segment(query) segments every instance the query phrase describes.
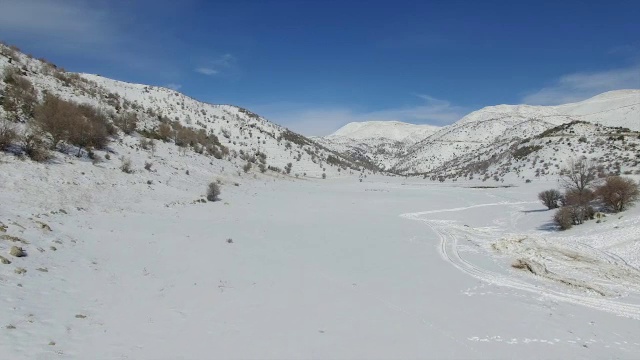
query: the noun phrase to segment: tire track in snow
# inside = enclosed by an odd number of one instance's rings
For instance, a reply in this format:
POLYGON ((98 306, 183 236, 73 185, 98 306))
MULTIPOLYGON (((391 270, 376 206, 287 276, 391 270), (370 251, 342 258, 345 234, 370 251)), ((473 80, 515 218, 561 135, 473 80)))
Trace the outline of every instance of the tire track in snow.
POLYGON ((626 317, 640 320, 640 304, 632 304, 610 299, 566 292, 529 283, 522 279, 481 268, 463 259, 458 250, 458 244, 459 238, 456 233, 455 221, 445 220, 433 220, 424 218, 424 215, 448 212, 454 212, 483 207, 494 206, 511 206, 533 202, 500 202, 445 209, 400 214, 404 218, 423 222, 439 236, 439 253, 442 258, 459 270, 482 281, 492 284, 529 292, 551 299, 588 307, 626 317))

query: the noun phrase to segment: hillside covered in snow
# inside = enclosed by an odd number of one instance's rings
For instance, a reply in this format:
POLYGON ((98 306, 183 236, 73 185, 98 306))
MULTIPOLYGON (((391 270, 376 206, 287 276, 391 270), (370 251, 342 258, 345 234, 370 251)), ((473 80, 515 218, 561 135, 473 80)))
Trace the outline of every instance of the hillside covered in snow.
MULTIPOLYGON (((406 175, 428 176, 434 178, 456 179, 473 175, 474 171, 470 170, 488 166, 488 162, 494 163, 498 157, 507 161, 523 161, 518 155, 513 156, 519 145, 565 124, 581 123, 586 125, 574 128, 567 136, 579 138, 585 136, 588 150, 576 152, 569 141, 563 152, 551 146, 552 142, 535 145, 544 151, 536 153, 537 159, 554 162, 562 166, 567 159, 591 154, 604 154, 617 151, 615 146, 601 143, 604 139, 623 136, 631 142, 623 152, 618 154, 621 158, 635 158, 634 133, 640 130, 640 89, 611 91, 580 102, 556 106, 507 105, 491 106, 472 112, 453 124, 441 127, 407 124, 395 122, 368 122, 348 124, 331 135, 316 140, 325 146, 346 155, 372 162, 391 173, 406 175), (593 130, 584 130, 590 124, 593 130)), ((474 173, 484 178, 504 181, 507 172, 504 165, 497 165, 502 171, 474 173)), ((532 172, 518 172, 521 178, 539 177, 540 168, 532 172)), ((625 161, 626 171, 640 171, 635 161, 625 161)), ((594 160, 601 162, 599 155, 594 160)), ((529 164, 533 161, 526 159, 529 164)))
MULTIPOLYGON (((306 177, 338 176, 343 173, 378 169, 373 165, 356 161, 332 151, 303 136, 271 122, 244 108, 228 105, 214 105, 198 101, 171 89, 124 82, 101 77, 97 75, 71 73, 44 60, 35 59, 22 53, 16 48, 0 44, 0 70, 5 76, 0 85, 5 105, 0 111, 0 117, 11 117, 22 132, 28 126, 30 118, 34 117, 36 104, 44 99, 46 94, 61 100, 91 107, 106 119, 105 124, 125 123, 124 136, 134 135, 173 143, 185 150, 210 155, 213 162, 222 161, 230 162, 233 167, 253 166, 262 172, 269 171, 281 172, 291 176, 306 177)), ((84 151, 86 156, 90 146, 92 151, 105 150, 91 143, 84 151)), ((76 145, 68 142, 54 145, 76 145)), ((20 152, 16 142, 13 150, 20 152)))
POLYGON ((393 170, 400 173, 430 173, 450 161, 465 156, 469 156, 492 145, 535 137, 545 131, 566 123, 581 121, 613 128, 624 128, 633 131, 640 131, 640 90, 620 90, 605 93, 577 103, 555 106, 503 105, 487 107, 469 114, 453 124, 445 127, 408 149, 406 154, 394 164, 393 170))

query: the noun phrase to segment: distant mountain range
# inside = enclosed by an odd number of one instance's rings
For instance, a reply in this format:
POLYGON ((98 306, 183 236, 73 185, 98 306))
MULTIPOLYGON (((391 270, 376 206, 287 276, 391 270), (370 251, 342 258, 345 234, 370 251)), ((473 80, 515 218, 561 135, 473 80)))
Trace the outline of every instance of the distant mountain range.
POLYGON ((437 169, 441 172, 444 165, 456 159, 467 159, 480 152, 495 145, 528 139, 560 125, 575 122, 583 122, 605 126, 597 128, 606 133, 611 133, 604 128, 624 128, 634 131, 640 131, 640 90, 631 89, 607 92, 580 102, 556 106, 507 105, 491 106, 472 112, 453 124, 441 128, 425 125, 414 125, 395 122, 370 122, 349 124, 330 135, 316 140, 324 145, 337 151, 365 158, 388 170, 400 174, 427 174, 437 169))

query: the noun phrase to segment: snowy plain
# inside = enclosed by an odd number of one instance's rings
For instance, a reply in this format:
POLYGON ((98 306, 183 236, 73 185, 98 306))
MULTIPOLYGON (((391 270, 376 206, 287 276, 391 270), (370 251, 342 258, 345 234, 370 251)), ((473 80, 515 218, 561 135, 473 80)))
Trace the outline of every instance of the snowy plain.
MULTIPOLYGON (((1 254, 18 242, 29 254, 0 267, 0 359, 76 359, 345 358, 640 358, 640 279, 639 272, 640 212, 638 208, 560 233, 550 228, 551 213, 535 200, 537 192, 558 184, 540 181, 508 188, 474 188, 472 183, 434 183, 423 180, 381 176, 306 179, 266 174, 240 174, 227 162, 212 162, 195 154, 184 157, 169 153, 171 146, 160 144, 156 155, 130 151, 137 173, 129 175, 118 171, 116 159, 92 166, 91 161, 64 157, 54 164, 29 164, 8 155, 0 155, 0 222, 6 236, 0 242, 1 254), (549 276, 537 276, 510 266, 518 257, 534 260, 548 268, 549 276), (221 201, 201 203, 207 183, 217 178, 222 182, 221 201), (140 169, 147 156, 155 162, 154 172, 140 169)), ((121 154, 131 148, 114 145, 121 154)))

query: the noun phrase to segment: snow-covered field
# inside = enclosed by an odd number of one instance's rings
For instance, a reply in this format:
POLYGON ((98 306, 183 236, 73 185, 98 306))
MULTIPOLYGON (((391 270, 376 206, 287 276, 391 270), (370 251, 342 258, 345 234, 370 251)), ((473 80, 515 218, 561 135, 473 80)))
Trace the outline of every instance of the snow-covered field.
MULTIPOLYGON (((0 157, 0 253, 13 262, 0 265, 0 359, 12 359, 405 358, 640 358, 640 212, 638 208, 560 233, 550 228, 551 213, 535 200, 537 192, 557 184, 538 182, 507 188, 480 189, 461 183, 436 183, 391 177, 300 179, 264 174, 238 174, 237 169, 224 169, 221 162, 207 163, 206 157, 167 155, 172 147, 160 144, 153 173, 140 169, 147 155, 131 151, 136 174, 120 173, 116 159, 94 166, 88 161, 63 158, 58 164, 42 165, 26 163, 8 155, 0 157), (207 182, 217 178, 223 183, 221 201, 201 203, 207 182), (526 260, 540 275, 510 267, 518 259, 526 260), (8 256, 9 247, 21 245, 29 256, 18 258, 8 256)), ((123 154, 128 146, 116 148, 123 154)))

